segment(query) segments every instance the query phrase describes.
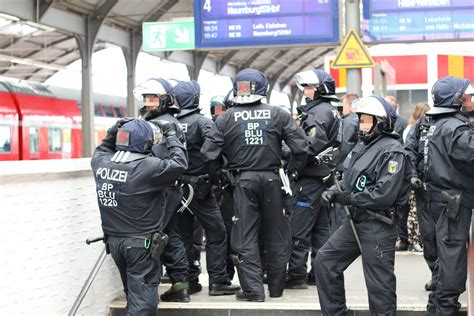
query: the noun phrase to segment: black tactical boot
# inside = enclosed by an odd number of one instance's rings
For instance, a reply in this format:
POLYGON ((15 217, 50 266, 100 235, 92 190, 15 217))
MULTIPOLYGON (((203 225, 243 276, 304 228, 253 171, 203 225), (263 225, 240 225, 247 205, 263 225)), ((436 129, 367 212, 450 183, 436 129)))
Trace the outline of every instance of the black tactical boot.
POLYGON ((196 293, 202 291, 202 285, 197 281, 199 280, 191 280, 193 281, 189 281, 189 294, 191 295, 196 293))
POLYGON ((265 300, 265 298, 263 297, 254 297, 248 296, 241 290, 239 290, 236 294, 236 299, 238 300, 245 301, 260 302, 264 302, 265 300))
POLYGON ((308 287, 308 285, 307 280, 301 279, 287 279, 285 283, 285 288, 288 289, 307 289, 308 287))
POLYGON ((230 295, 235 294, 240 290, 240 286, 236 285, 231 285, 233 284, 229 281, 225 281, 227 282, 211 284, 209 286, 209 295, 211 296, 230 295))
POLYGON ((179 302, 186 303, 190 302, 190 296, 188 290, 189 286, 187 282, 177 282, 172 285, 170 289, 169 289, 164 293, 160 295, 160 297, 161 301, 168 302, 179 302))

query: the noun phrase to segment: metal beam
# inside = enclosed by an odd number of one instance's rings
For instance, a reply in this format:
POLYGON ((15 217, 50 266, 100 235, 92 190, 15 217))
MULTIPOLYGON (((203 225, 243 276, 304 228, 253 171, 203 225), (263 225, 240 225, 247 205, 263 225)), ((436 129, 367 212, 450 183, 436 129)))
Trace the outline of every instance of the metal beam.
POLYGON ((136 64, 141 45, 141 38, 142 40, 141 32, 132 32, 130 36, 130 41, 131 49, 122 48, 123 53, 125 58, 127 69, 127 117, 134 117, 137 115, 138 111, 136 103, 133 92, 134 87, 135 89, 136 77, 136 64))
POLYGON ((256 52, 249 57, 246 62, 239 67, 240 70, 247 68, 249 68, 254 61, 266 50, 260 50, 256 52))
MULTIPOLYGON (((280 89, 283 89, 286 85, 290 84, 289 83, 293 78, 295 74, 301 71, 305 68, 310 65, 317 60, 323 57, 329 52, 334 50, 334 48, 326 48, 318 57, 310 59, 310 60, 306 62, 301 66, 300 65, 299 70, 295 71, 285 80, 280 84, 280 89)), ((322 63, 317 66, 317 67, 315 65, 315 68, 318 68, 322 65, 322 63)))
POLYGON ((94 149, 94 135, 95 137, 94 120, 95 110, 92 89, 92 55, 94 51, 94 46, 98 36, 101 27, 105 21, 107 16, 119 0, 106 0, 96 11, 86 18, 85 31, 85 36, 76 36, 77 42, 81 52, 82 68, 82 90, 81 103, 82 125, 82 157, 91 157, 94 149))
POLYGON ((274 63, 279 61, 278 59, 284 56, 288 51, 289 50, 282 50, 275 55, 271 57, 270 57, 269 61, 262 66, 259 70, 263 73, 265 73, 268 68, 274 64, 274 63))
POLYGON ((39 22, 49 8, 50 8, 54 1, 52 0, 35 0, 35 6, 36 12, 35 21, 38 22, 39 22))
POLYGON ((208 51, 194 51, 193 54, 193 66, 191 66, 187 65, 188 70, 191 80, 198 80, 199 73, 205 60, 208 53, 208 51))
POLYGON ((230 60, 231 59, 235 56, 238 51, 237 50, 233 50, 225 55, 222 59, 217 62, 217 66, 216 71, 217 69, 216 73, 220 73, 221 71, 224 67, 230 60))
MULTIPOLYGON (((79 14, 66 11, 50 6, 39 21, 39 23, 76 35, 85 36, 86 34, 86 28, 87 18, 79 14)), ((33 0, 0 0, 0 6, 2 13, 12 15, 24 20, 35 21, 36 15, 36 9, 33 4, 33 0)), ((129 32, 123 29, 113 26, 107 25, 103 25, 100 30, 96 39, 123 47, 129 47, 129 32)))

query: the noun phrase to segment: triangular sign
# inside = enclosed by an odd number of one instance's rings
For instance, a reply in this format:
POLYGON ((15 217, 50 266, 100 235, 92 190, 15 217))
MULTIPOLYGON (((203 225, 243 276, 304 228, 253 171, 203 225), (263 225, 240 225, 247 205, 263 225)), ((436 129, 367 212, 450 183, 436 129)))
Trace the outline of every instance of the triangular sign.
POLYGON ((355 29, 351 29, 346 36, 343 43, 338 52, 331 66, 333 68, 357 68, 374 67, 375 63, 364 44, 362 42, 360 38, 354 30, 355 29))

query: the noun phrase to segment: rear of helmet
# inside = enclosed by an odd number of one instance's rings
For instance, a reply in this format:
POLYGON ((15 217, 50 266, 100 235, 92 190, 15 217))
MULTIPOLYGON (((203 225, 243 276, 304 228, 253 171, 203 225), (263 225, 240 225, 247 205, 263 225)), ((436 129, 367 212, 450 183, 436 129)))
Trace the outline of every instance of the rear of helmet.
POLYGON ((239 72, 235 77, 233 84, 233 94, 234 96, 231 101, 235 104, 250 104, 255 103, 266 97, 269 85, 267 77, 264 74, 257 70, 248 68, 239 72))

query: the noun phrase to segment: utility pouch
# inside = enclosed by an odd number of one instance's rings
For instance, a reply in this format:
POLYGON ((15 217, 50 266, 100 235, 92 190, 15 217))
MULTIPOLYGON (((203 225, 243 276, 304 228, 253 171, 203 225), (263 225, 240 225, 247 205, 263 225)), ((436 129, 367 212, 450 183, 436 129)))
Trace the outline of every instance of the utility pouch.
POLYGON ((200 200, 204 200, 208 198, 211 192, 212 186, 210 179, 207 175, 202 175, 197 177, 197 181, 196 181, 194 189, 195 189, 195 197, 200 200))
POLYGON ((150 253, 151 253, 151 257, 155 260, 159 260, 162 253, 163 253, 164 249, 168 242, 169 237, 165 234, 160 232, 155 232, 152 236, 152 241, 150 253))
POLYGON ((222 170, 222 175, 223 173, 225 183, 227 183, 223 186, 230 186, 232 189, 235 188, 236 184, 236 180, 234 176, 231 172, 232 171, 227 170, 223 169, 225 170, 222 170))
POLYGON ((444 191, 441 192, 442 199, 446 202, 447 202, 447 215, 449 219, 454 220, 457 218, 461 202, 461 198, 460 194, 452 196, 448 193, 444 191))

